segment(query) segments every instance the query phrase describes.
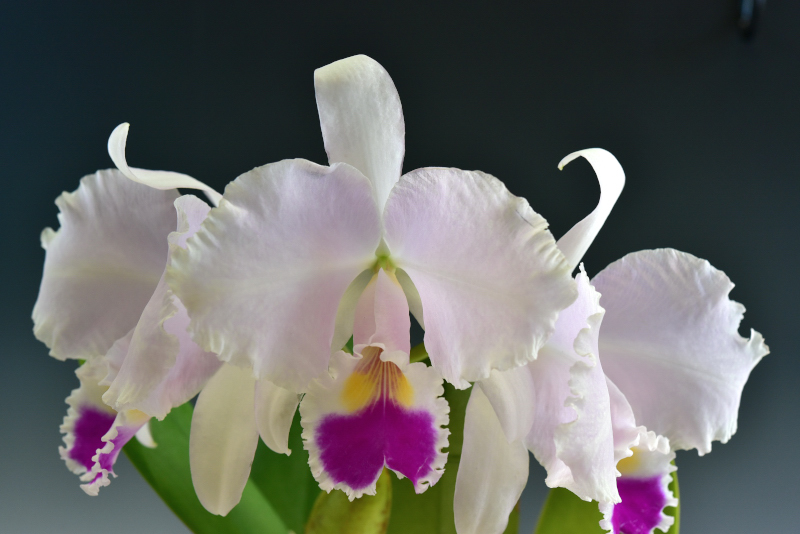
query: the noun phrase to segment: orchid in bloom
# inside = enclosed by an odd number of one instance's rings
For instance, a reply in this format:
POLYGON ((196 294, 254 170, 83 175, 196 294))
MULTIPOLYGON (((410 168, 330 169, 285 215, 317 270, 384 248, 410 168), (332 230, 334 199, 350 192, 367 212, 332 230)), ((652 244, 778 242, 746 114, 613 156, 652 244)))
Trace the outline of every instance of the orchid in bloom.
POLYGON ((82 179, 78 190, 58 197, 60 230, 44 229, 41 242, 46 251, 43 279, 33 313, 35 335, 49 347, 54 358, 86 360, 76 372, 81 384, 68 398, 69 410, 61 428, 65 444, 60 453, 70 469, 81 476, 83 490, 93 496, 110 481, 114 463, 123 445, 135 434, 151 446, 147 423, 152 415, 162 419, 170 409, 191 399, 221 364, 215 355, 198 348, 185 331, 189 320, 184 307, 167 286, 163 275, 174 249, 182 247, 209 211, 208 205, 193 196, 179 197, 176 187, 191 187, 206 190, 213 201, 220 195, 192 178, 181 174, 128 168, 124 161, 124 145, 128 127, 125 123, 116 130, 109 148, 113 156, 123 153, 119 170, 100 171, 82 179))
POLYGON ((623 501, 613 507, 600 505, 606 517, 603 527, 616 533, 647 534, 655 527, 665 531, 672 521, 661 513, 664 507, 675 504, 666 486, 672 466, 667 462, 675 456, 671 451, 696 449, 700 455, 711 452, 712 441, 727 442, 736 431, 738 410, 742 391, 752 369, 769 351, 761 335, 753 329, 749 338, 740 337, 738 330, 745 308, 727 297, 734 286, 727 276, 706 261, 673 249, 660 249, 632 253, 612 264, 595 276, 592 283, 602 295, 601 300, 606 311, 599 339, 599 348, 612 397, 616 447, 620 448, 622 428, 633 428, 634 422, 668 441, 656 442, 650 436, 646 447, 630 443, 634 455, 617 464, 621 475, 617 483, 623 501))
MULTIPOLYGON (((371 58, 356 55, 315 71, 315 88, 322 132, 330 167, 303 160, 286 160, 254 169, 233 181, 185 249, 176 249, 166 273, 169 285, 188 311, 191 337, 203 348, 243 371, 225 384, 228 396, 244 395, 255 380, 259 387, 305 395, 299 408, 312 471, 323 489, 341 488, 352 498, 373 491, 383 465, 411 479, 420 493, 439 478, 444 461, 446 411, 437 375, 461 389, 488 377, 493 370, 503 371, 531 362, 553 332, 558 314, 577 296, 568 265, 547 228, 545 220, 495 178, 484 173, 442 168, 423 168, 401 176, 405 128, 399 96, 387 72, 371 58), (425 344, 432 368, 409 363, 407 308, 425 329, 425 344), (356 347, 352 356, 339 351, 352 335, 356 347)), ((226 502, 235 502, 248 474, 259 418, 252 416, 248 398, 235 414, 203 400, 219 373, 200 394, 192 424, 191 461, 195 489, 226 502)), ((255 400, 258 408, 270 412, 269 404, 255 400)), ((291 420, 291 407, 281 411, 291 420)))
MULTIPOLYGON (((475 385, 467 408, 464 445, 455 493, 455 517, 459 534, 502 532, 528 478, 527 449, 547 468, 547 486, 567 488, 582 499, 598 501, 604 516, 601 526, 615 534, 649 534, 656 528, 666 531, 673 521, 663 510, 678 503, 669 490, 675 450, 697 448, 700 455, 710 451, 712 439, 726 442, 734 433, 741 391, 753 367, 768 351, 758 332, 745 340, 737 332, 745 308, 727 298, 733 286, 726 276, 706 262, 682 252, 666 249, 634 253, 607 267, 590 282, 582 266, 576 278, 579 298, 559 316, 555 332, 533 362, 519 368, 493 374, 475 385), (470 479, 484 480, 481 488, 465 482, 470 479)), ((567 156, 560 166, 581 155, 593 165, 602 186, 598 208, 560 239, 558 245, 572 266, 577 266, 611 210, 624 185, 624 175, 617 161, 606 151, 591 149, 567 156)))

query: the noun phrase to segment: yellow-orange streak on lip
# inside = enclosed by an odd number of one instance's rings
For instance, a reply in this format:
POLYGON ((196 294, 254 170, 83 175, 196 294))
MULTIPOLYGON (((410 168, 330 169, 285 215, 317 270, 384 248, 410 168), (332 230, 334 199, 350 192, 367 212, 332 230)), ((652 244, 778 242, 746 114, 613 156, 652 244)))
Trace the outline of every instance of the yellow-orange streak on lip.
POLYGON ((638 470, 641 464, 641 455, 638 451, 638 447, 632 447, 633 455, 622 459, 617 463, 617 470, 624 476, 629 476, 635 474, 638 470))
POLYGON ((380 359, 381 349, 374 347, 367 347, 362 354, 362 358, 346 381, 341 394, 341 399, 346 409, 350 412, 354 412, 382 399, 389 400, 404 406, 410 406, 413 402, 414 393, 413 388, 398 366, 392 362, 385 362, 380 359))

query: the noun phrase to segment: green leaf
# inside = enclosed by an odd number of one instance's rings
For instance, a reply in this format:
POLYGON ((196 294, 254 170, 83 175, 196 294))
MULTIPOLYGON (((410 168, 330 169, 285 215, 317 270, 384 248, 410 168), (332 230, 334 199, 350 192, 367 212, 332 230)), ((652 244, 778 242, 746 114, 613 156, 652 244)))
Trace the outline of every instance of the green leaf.
POLYGON ((226 517, 216 516, 206 511, 197 498, 192 484, 189 463, 189 433, 193 409, 188 403, 172 410, 163 421, 151 420, 151 431, 157 447, 153 449, 146 448, 135 439, 126 444, 123 450, 142 475, 157 493, 189 529, 198 534, 226 533, 237 534, 263 533, 270 534, 284 534, 289 531, 274 509, 252 481, 248 481, 239 504, 226 517))
MULTIPOLYGON (((598 503, 584 501, 568 490, 561 488, 551 489, 540 516, 535 532, 537 534, 607 534, 599 526, 602 516, 598 508, 598 503)), ((670 507, 665 509, 665 514, 675 517, 675 522, 666 534, 679 534, 679 522, 680 510, 679 506, 674 508, 670 507)), ((676 472, 673 472, 670 488, 678 499, 678 481, 676 472)))
POLYGON ((288 528, 297 533, 303 532, 306 521, 321 490, 311 474, 308 462, 308 453, 303 447, 299 413, 296 413, 291 428, 289 440, 290 455, 277 454, 269 449, 260 440, 251 471, 250 479, 260 490, 272 505, 288 528))
POLYGON ((392 485, 389 471, 385 468, 377 481, 376 496, 370 496, 366 495, 351 502, 343 491, 334 490, 329 493, 320 493, 312 510, 305 530, 305 534, 386 534, 392 503, 392 485))
POLYGON ((424 343, 421 343, 411 348, 410 353, 410 362, 418 362, 426 360, 429 356, 426 350, 424 343))

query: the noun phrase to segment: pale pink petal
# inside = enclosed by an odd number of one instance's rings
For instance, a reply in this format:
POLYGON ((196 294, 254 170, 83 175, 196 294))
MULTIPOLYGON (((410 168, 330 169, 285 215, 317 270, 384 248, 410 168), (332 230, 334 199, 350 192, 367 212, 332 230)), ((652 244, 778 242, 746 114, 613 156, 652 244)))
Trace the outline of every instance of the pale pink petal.
POLYGON ((367 345, 373 343, 383 343, 385 352, 403 351, 406 355, 410 353, 410 320, 408 304, 402 288, 393 273, 388 274, 381 268, 374 276, 365 289, 356 307, 354 333, 354 345, 367 345))
POLYGON ((249 475, 258 441, 258 433, 255 415, 255 380, 249 371, 230 365, 223 365, 202 390, 197 400, 192 420, 190 438, 190 465, 193 484, 199 500, 208 511, 214 514, 225 516, 240 500, 249 475))
POLYGON ((119 170, 129 179, 156 189, 168 190, 181 188, 202 190, 213 204, 217 206, 222 196, 212 188, 190 176, 172 171, 156 171, 129 167, 126 160, 125 151, 128 132, 130 127, 129 123, 122 123, 113 130, 108 141, 108 151, 112 160, 119 170))
POLYGON ((46 228, 42 242, 46 249, 44 270, 38 298, 33 310, 34 330, 36 337, 50 348, 51 355, 59 359, 85 359, 104 356, 114 342, 135 327, 144 308, 156 288, 166 262, 168 251, 167 236, 175 227, 176 218, 173 203, 178 196, 176 190, 160 191, 130 181, 117 170, 105 170, 83 178, 76 192, 62 194, 58 199, 60 229, 56 232, 46 228))
POLYGON ((460 388, 468 388, 469 382, 487 378, 492 369, 505 370, 531 361, 552 332, 558 312, 574 301, 576 293, 568 264, 558 250, 543 218, 533 212, 525 200, 511 195, 500 181, 486 174, 452 169, 431 168, 413 171, 400 180, 387 201, 385 213, 386 243, 396 266, 407 273, 421 297, 426 331, 425 345, 433 363, 448 381, 460 388))
POLYGON ((193 339, 203 348, 236 365, 251 367, 259 378, 266 378, 282 387, 298 391, 327 368, 339 302, 353 280, 376 261, 375 252, 380 241, 379 217, 369 182, 355 169, 345 164, 324 167, 302 160, 288 160, 253 169, 228 185, 221 205, 212 211, 186 249, 176 250, 166 276, 169 284, 186 307, 192 320, 190 327, 193 339))
POLYGON ((364 290, 374 274, 373 269, 367 269, 357 276, 351 283, 346 290, 339 303, 336 315, 335 327, 333 339, 331 346, 331 354, 342 350, 353 334, 356 305, 364 290))
POLYGON ((710 452, 712 440, 727 441, 736 430, 738 408, 742 390, 751 370, 768 351, 760 334, 752 330, 750 339, 742 338, 737 331, 745 308, 727 297, 733 285, 724 273, 715 269, 706 261, 672 249, 661 249, 633 253, 612 264, 594 278, 594 284, 602 295, 602 304, 607 310, 600 338, 600 346, 605 372, 624 394, 632 407, 637 423, 669 438, 674 449, 697 449, 700 454, 710 452))
POLYGON ((317 103, 323 137, 330 164, 341 162, 347 163, 358 169, 372 182, 378 206, 382 210, 391 189, 400 177, 405 147, 404 141, 405 129, 401 103, 395 87, 389 75, 382 66, 367 56, 359 55, 337 61, 315 71, 315 86, 317 103))
POLYGON ((256 382, 255 397, 255 413, 258 430, 263 442, 272 450, 280 454, 290 455, 291 451, 288 447, 289 434, 293 418, 299 403, 299 398, 298 394, 275 385, 264 378, 256 382))
MULTIPOLYGON (((137 409, 162 420, 172 408, 186 402, 196 395, 221 364, 215 354, 204 351, 191 340, 187 331, 189 320, 186 310, 180 301, 175 297, 162 276, 129 341, 125 356, 115 376, 106 378, 110 386, 103 397, 104 401, 118 410, 137 409)), ((169 235, 170 257, 177 248, 185 248, 186 240, 198 230, 209 211, 209 207, 194 196, 186 195, 176 200, 175 205, 178 215, 178 230, 169 235)))
POLYGON ((596 208, 585 218, 572 227, 566 234, 559 239, 557 245, 573 268, 578 265, 605 222, 622 191, 625 181, 625 176, 622 168, 614 156, 603 149, 593 148, 575 152, 562 159, 558 166, 560 170, 573 160, 581 156, 589 161, 596 173, 600 185, 601 193, 599 202, 596 208))
POLYGON ((475 384, 467 406, 464 427, 463 447, 457 475, 454 502, 455 525, 458 534, 501 534, 506 528, 509 515, 519 499, 528 479, 528 451, 520 440, 509 442, 506 438, 504 432, 488 398, 484 395, 480 384, 475 384))
POLYGON ((534 377, 536 396, 536 412, 533 425, 526 441, 539 462, 548 470, 546 482, 549 487, 565 487, 583 499, 614 503, 620 499, 616 489, 614 445, 609 396, 602 367, 598 358, 597 340, 604 311, 599 305, 599 295, 592 287, 585 272, 581 271, 576 278, 580 296, 574 303, 560 314, 556 326, 556 332, 540 352, 537 360, 527 365, 534 377))

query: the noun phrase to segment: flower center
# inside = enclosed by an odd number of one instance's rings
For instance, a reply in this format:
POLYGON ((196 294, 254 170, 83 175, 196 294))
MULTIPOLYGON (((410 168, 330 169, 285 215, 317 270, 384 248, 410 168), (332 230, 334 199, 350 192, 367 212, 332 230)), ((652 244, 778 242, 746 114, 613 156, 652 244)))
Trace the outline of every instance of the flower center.
POLYGON ((370 346, 362 350, 362 358, 346 381, 341 394, 341 400, 348 411, 355 412, 378 401, 391 401, 399 405, 408 407, 413 404, 414 396, 413 388, 397 365, 392 362, 381 361, 382 348, 370 346))

